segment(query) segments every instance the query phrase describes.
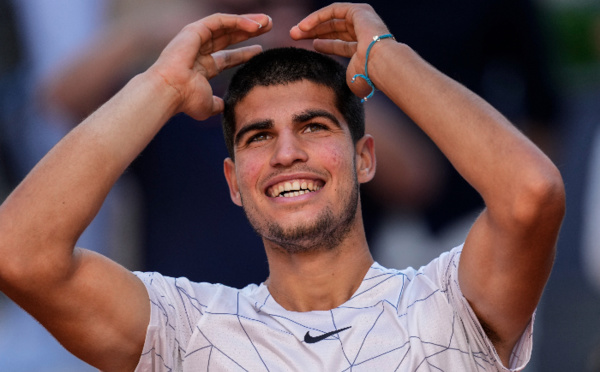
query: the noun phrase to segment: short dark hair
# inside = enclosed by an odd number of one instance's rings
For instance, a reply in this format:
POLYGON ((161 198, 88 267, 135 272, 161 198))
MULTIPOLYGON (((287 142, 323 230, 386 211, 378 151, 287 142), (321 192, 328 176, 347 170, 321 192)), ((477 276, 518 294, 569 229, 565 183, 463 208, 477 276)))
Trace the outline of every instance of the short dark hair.
POLYGON ((283 85, 303 80, 309 81, 331 89, 335 93, 336 107, 347 123, 354 143, 365 135, 364 109, 358 97, 352 93, 346 82, 346 68, 333 59, 320 53, 298 48, 286 47, 267 50, 255 56, 243 65, 234 75, 224 96, 223 131, 226 144, 230 157, 234 160, 234 137, 236 125, 235 114, 235 106, 256 86, 264 86, 283 85))

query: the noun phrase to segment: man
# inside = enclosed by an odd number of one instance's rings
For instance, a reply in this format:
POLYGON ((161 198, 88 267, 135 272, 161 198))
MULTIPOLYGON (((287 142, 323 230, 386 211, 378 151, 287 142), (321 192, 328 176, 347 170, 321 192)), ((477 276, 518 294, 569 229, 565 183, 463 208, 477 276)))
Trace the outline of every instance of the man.
MULTIPOLYGON (((207 81, 223 69, 246 61, 260 50, 254 46, 224 51, 225 47, 269 31, 273 22, 265 15, 212 15, 186 27, 168 46, 150 69, 131 80, 119 93, 65 137, 10 196, 0 209, 0 289, 37 318, 69 351, 102 370, 346 370, 413 370, 422 369, 463 370, 519 369, 527 362, 531 347, 532 316, 552 266, 555 243, 564 211, 564 192, 560 175, 552 163, 493 108, 425 63, 409 47, 391 39, 384 24, 369 5, 333 4, 310 15, 289 31, 293 40, 312 38, 317 51, 351 58, 345 74, 349 83, 356 74, 364 76, 347 85, 360 98, 372 91, 366 78, 415 120, 482 196, 487 206, 475 223, 465 243, 418 271, 387 270, 373 262, 364 236, 357 186, 372 179, 375 169, 374 140, 353 127, 351 114, 339 111, 344 105, 329 87, 311 77, 250 85, 247 92, 232 89, 246 86, 243 70, 233 81, 225 117, 232 157, 223 164, 233 202, 242 206, 254 227, 263 237, 271 275, 261 286, 251 285, 241 290, 147 273, 135 275, 107 259, 74 246, 75 240, 96 212, 114 181, 172 115, 180 111, 200 120, 223 111, 223 100, 214 96, 207 81)), ((304 66, 307 77, 315 63, 304 66)))

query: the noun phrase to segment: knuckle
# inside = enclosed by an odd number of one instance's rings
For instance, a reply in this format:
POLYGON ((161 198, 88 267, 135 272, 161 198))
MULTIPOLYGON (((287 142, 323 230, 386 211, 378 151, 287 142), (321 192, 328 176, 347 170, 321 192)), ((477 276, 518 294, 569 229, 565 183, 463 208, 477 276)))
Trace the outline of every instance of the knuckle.
POLYGON ((367 3, 362 3, 358 4, 355 4, 356 8, 354 9, 356 10, 358 14, 360 14, 364 12, 374 12, 374 8, 369 4, 367 3))
POLYGON ((194 25, 192 24, 188 24, 186 25, 182 28, 182 32, 186 32, 185 33, 189 32, 193 32, 194 28, 194 25))

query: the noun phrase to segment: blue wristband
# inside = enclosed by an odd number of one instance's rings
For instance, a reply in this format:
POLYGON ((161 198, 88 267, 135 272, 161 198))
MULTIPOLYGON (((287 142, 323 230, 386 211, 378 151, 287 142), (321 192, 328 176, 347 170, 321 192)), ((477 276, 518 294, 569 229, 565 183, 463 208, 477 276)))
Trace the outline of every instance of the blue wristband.
POLYGON ((369 95, 360 100, 361 102, 365 102, 374 95, 375 87, 373 83, 368 76, 368 60, 370 52, 375 43, 382 39, 391 38, 393 39, 395 37, 391 34, 387 34, 379 36, 374 36, 372 41, 367 48, 365 65, 364 74, 355 74, 350 82, 354 83, 357 77, 361 77, 368 83, 372 90, 369 95))

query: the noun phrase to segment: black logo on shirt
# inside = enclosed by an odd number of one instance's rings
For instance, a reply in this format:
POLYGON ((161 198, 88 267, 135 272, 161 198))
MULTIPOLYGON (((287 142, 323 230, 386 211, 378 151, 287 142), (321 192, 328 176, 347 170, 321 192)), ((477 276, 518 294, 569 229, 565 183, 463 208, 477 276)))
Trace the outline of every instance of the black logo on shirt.
POLYGON ((331 336, 341 332, 350 328, 352 327, 350 326, 343 328, 326 333, 323 334, 319 336, 314 337, 309 334, 309 332, 306 333, 304 337, 304 342, 309 343, 315 343, 323 340, 331 336))

